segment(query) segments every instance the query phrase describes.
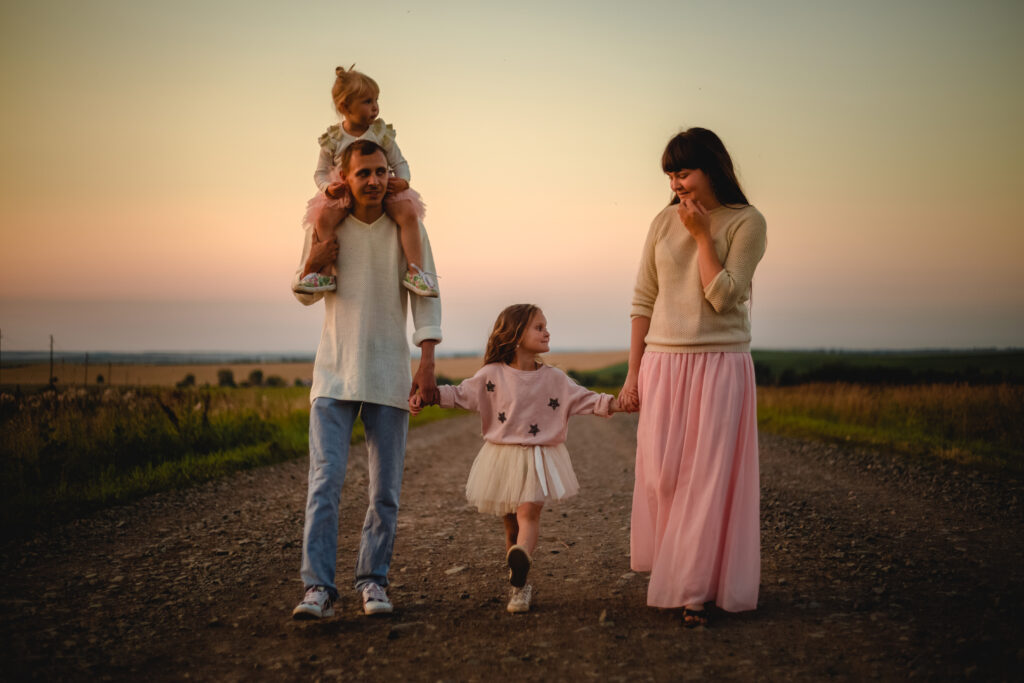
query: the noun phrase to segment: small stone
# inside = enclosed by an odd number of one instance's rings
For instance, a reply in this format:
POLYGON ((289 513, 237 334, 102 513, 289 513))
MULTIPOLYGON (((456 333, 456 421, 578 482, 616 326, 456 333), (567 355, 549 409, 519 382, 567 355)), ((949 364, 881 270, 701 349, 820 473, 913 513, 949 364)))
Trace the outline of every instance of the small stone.
POLYGON ((461 572, 468 568, 464 565, 459 565, 461 566, 456 566, 448 569, 443 572, 447 575, 453 575, 461 572))

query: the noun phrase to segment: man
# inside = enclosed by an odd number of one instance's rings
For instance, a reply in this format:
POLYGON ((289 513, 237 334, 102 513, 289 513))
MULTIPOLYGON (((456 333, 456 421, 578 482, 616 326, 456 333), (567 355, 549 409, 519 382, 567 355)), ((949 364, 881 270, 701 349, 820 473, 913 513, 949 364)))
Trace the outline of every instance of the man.
MULTIPOLYGON (((408 427, 408 398, 417 391, 424 400, 437 397, 433 349, 441 339, 439 299, 410 295, 400 282, 406 267, 400 244, 398 226, 384 213, 383 202, 388 183, 388 164, 383 149, 370 141, 357 141, 347 148, 342 159, 342 173, 353 195, 351 212, 338 229, 338 243, 313 242, 313 231, 309 229, 300 267, 292 283, 334 261, 337 269, 337 292, 294 294, 306 306, 324 298, 325 318, 314 367, 310 420, 310 466, 301 573, 307 593, 292 615, 297 619, 316 619, 333 615, 333 603, 338 597, 335 579, 339 507, 352 429, 357 413, 364 423, 368 451, 369 499, 355 571, 355 588, 361 593, 365 614, 391 613, 392 605, 385 591, 395 535, 408 427), (421 349, 421 359, 410 389, 410 361, 406 333, 406 314, 411 304, 415 331, 412 339, 421 349)), ((421 224, 425 270, 434 270, 429 242, 421 224)))

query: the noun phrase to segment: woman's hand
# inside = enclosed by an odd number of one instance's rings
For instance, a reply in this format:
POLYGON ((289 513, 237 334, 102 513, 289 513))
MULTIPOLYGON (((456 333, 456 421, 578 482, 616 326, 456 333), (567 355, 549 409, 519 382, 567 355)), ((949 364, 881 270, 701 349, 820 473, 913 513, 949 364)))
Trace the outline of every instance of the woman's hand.
POLYGON ((698 200, 690 199, 682 199, 677 209, 677 212, 681 220, 688 231, 695 239, 698 239, 710 236, 710 218, 708 212, 705 208, 698 200))
POLYGON ((409 182, 403 179, 396 177, 389 177, 388 182, 387 193, 394 194, 405 190, 409 188, 409 182))
POLYGON ((640 406, 638 388, 638 383, 636 375, 628 372, 626 378, 617 398, 618 406, 622 411, 629 412, 637 412, 640 406))

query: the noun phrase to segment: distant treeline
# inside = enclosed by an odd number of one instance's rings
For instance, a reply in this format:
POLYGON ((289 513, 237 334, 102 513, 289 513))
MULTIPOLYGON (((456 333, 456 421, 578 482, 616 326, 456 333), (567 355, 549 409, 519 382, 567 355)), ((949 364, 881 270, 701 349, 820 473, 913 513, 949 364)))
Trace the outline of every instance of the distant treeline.
MULTIPOLYGON (((1008 384, 1024 384, 1024 350, 896 352, 788 351, 756 351, 752 351, 757 385, 764 386, 791 386, 815 382, 840 382, 897 386, 932 384, 963 383, 975 385, 1008 384)), ((593 371, 569 371, 569 375, 584 386, 617 387, 624 383, 628 364, 622 363, 593 371)))

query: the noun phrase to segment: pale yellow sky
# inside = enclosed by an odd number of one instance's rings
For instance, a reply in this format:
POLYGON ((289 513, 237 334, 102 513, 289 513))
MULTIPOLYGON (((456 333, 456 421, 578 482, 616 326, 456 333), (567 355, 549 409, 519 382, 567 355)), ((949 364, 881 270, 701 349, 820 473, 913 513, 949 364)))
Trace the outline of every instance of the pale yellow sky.
POLYGON ((0 12, 3 107, 0 118, 0 327, 4 348, 42 349, 53 332, 66 349, 313 350, 321 311, 302 309, 287 291, 302 237, 298 222, 313 186, 317 136, 335 120, 328 95, 335 65, 355 63, 381 84, 381 117, 395 125, 416 186, 428 203, 427 223, 441 276, 447 350, 479 349, 498 309, 515 301, 532 300, 545 308, 557 348, 613 348, 627 345, 628 309, 636 263, 648 224, 669 197, 658 163, 666 139, 691 124, 715 129, 731 151, 748 195, 769 220, 769 249, 755 280, 754 347, 1020 346, 1024 335, 1024 279, 1017 261, 1024 250, 1024 91, 1019 84, 1024 51, 1016 37, 1024 19, 1020 2, 638 2, 403 3, 77 2, 5 3, 0 12))

